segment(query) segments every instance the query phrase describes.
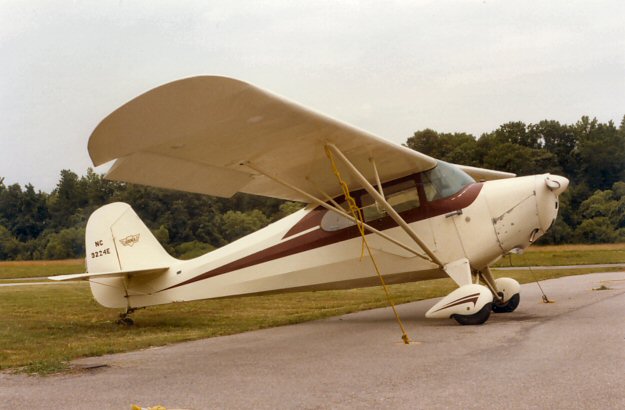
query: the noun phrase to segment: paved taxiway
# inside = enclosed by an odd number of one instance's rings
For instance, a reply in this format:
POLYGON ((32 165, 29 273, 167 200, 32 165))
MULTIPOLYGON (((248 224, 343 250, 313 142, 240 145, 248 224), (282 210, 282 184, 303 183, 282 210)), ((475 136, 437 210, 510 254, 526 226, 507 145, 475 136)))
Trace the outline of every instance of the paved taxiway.
POLYGON ((388 308, 296 325, 180 344, 130 353, 80 360, 78 364, 109 366, 73 374, 43 378, 0 374, 0 408, 128 409, 133 402, 144 406, 161 404, 169 408, 205 409, 210 408, 393 408, 420 409, 452 408, 567 409, 625 408, 625 272, 615 272, 571 277, 541 282, 553 304, 543 304, 536 284, 523 285, 520 309, 511 314, 492 315, 485 326, 462 327, 449 320, 431 321, 422 317, 434 301, 424 301, 403 305, 399 309, 412 339, 421 342, 407 346, 400 343, 400 334, 388 308), (609 290, 592 290, 603 285, 609 290))

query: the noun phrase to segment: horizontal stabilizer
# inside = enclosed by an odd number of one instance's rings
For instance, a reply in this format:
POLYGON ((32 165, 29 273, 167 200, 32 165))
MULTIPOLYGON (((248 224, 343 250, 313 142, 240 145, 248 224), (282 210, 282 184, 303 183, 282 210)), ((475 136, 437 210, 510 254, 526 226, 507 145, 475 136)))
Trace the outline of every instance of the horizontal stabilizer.
POLYGON ((56 281, 73 281, 88 280, 96 278, 107 278, 131 276, 154 274, 155 273, 165 273, 170 267, 159 267, 157 268, 144 269, 129 271, 117 271, 93 273, 85 273, 51 276, 47 278, 56 281))

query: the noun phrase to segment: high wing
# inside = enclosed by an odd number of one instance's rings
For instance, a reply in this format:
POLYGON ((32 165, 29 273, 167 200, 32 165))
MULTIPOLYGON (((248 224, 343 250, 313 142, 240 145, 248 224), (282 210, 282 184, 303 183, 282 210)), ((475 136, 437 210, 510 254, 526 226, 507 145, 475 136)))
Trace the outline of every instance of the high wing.
MULTIPOLYGON (((324 151, 325 144, 333 144, 341 150, 369 181, 375 181, 374 161, 382 182, 430 169, 436 165, 436 159, 405 147, 391 143, 366 132, 324 116, 239 80, 215 76, 199 76, 172 82, 156 88, 130 101, 105 118, 96 128, 89 139, 89 153, 96 166, 116 159, 106 177, 110 179, 225 197, 241 192, 297 201, 310 202, 307 197, 284 186, 264 174, 272 174, 297 187, 311 193, 336 196, 341 192, 324 151), (261 173, 250 168, 248 163, 265 172, 261 173)), ((468 167, 469 174, 474 173, 477 179, 493 179, 514 176, 510 174, 468 167)), ((343 176, 350 188, 361 188, 346 171, 343 176)))

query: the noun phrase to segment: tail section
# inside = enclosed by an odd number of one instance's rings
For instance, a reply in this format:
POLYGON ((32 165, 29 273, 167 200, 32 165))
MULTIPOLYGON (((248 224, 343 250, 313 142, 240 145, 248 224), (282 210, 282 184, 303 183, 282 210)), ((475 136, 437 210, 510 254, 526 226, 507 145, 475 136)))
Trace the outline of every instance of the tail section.
POLYGON ((95 211, 89 218, 86 231, 86 247, 87 269, 88 273, 141 270, 170 265, 176 262, 165 250, 128 204, 118 202, 106 205, 95 211))
POLYGON ((174 264, 178 261, 169 255, 128 204, 118 202, 106 205, 98 209, 90 216, 86 230, 86 265, 88 274, 107 273, 97 280, 91 280, 91 289, 96 300, 101 304, 107 307, 129 307, 127 293, 128 276, 141 272, 160 271, 174 264), (106 277, 115 272, 121 273, 118 277, 106 277))

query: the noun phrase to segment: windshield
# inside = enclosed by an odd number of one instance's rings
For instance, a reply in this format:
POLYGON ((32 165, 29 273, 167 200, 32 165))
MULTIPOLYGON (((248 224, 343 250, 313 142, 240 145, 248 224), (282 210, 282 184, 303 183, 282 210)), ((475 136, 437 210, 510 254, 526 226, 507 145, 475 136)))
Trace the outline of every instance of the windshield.
POLYGON ((466 186, 475 182, 469 175, 454 165, 442 161, 438 161, 437 166, 431 170, 427 171, 422 174, 422 181, 427 200, 432 201, 452 196, 466 186))

